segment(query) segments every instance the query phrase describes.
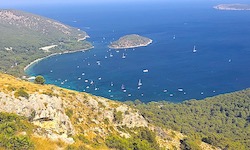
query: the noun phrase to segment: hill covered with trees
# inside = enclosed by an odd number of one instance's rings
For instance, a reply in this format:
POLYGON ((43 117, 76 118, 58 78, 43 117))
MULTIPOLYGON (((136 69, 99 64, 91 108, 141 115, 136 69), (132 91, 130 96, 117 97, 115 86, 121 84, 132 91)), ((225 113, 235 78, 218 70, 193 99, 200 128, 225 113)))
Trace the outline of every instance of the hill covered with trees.
POLYGON ((198 149, 199 141, 202 140, 202 141, 221 148, 226 150, 245 150, 250 149, 250 89, 242 91, 226 94, 204 99, 205 100, 193 100, 185 101, 182 103, 154 102, 151 102, 147 104, 140 103, 139 101, 136 101, 135 107, 140 110, 143 116, 147 118, 149 122, 162 127, 169 128, 174 130, 179 131, 184 134, 190 136, 183 140, 183 146, 188 149, 192 147, 191 149, 198 149))
POLYGON ((23 68, 31 62, 39 58, 47 56, 53 53, 58 53, 73 50, 88 49, 92 47, 90 43, 85 40, 88 36, 85 32, 80 30, 63 24, 57 21, 44 17, 21 11, 15 10, 0 10, 0 34, 1 32, 0 41, 0 72, 6 72, 13 75, 24 75, 23 68))

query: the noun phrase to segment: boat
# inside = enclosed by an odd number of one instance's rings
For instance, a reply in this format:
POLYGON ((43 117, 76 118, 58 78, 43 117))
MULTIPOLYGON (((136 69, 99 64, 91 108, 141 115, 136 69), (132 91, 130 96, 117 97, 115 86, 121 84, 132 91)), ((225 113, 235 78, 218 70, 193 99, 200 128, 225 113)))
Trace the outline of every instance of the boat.
POLYGON ((196 46, 194 44, 193 50, 194 54, 197 50, 196 49, 196 46))
POLYGON ((110 53, 110 57, 113 57, 113 55, 114 54, 110 53))
POLYGON ((94 83, 94 81, 92 79, 90 83, 92 86, 94 83))
POLYGON ((138 85, 139 87, 142 86, 141 78, 140 80, 139 78, 138 85))
POLYGON ((99 61, 97 61, 97 65, 101 65, 101 62, 99 61))
POLYGON ((122 58, 125 59, 126 57, 124 53, 123 52, 122 58))
POLYGON ((144 69, 143 72, 146 73, 150 71, 148 69, 144 69))
POLYGON ((110 85, 111 86, 113 86, 114 85, 112 81, 110 85))
POLYGON ((174 34, 173 39, 174 41, 176 38, 174 34))
POLYGON ((124 90, 125 90, 125 86, 122 84, 121 89, 124 90))
POLYGON ((184 90, 181 88, 179 88, 178 91, 181 92, 184 90))

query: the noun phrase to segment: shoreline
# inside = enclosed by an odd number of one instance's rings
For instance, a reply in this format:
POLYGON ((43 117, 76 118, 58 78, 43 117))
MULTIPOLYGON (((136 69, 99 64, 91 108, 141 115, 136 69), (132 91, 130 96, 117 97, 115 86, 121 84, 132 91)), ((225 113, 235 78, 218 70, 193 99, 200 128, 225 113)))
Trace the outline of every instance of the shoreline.
POLYGON ((147 43, 142 45, 131 46, 123 47, 111 47, 109 44, 108 48, 113 49, 127 49, 132 48, 145 47, 149 45, 154 41, 150 39, 151 40, 147 43))
POLYGON ((28 64, 28 65, 23 68, 25 69, 23 69, 25 74, 28 75, 25 73, 28 68, 37 63, 41 61, 42 60, 46 59, 53 56, 64 54, 68 54, 82 51, 86 51, 94 48, 94 46, 91 46, 93 47, 83 49, 70 51, 66 51, 58 53, 54 53, 44 57, 36 59, 28 64))

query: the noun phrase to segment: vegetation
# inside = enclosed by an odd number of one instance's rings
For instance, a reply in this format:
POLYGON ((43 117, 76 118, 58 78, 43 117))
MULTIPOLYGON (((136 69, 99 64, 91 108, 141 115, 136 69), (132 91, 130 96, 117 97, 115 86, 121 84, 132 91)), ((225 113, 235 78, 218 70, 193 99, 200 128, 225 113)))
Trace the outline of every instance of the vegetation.
POLYGON ((29 98, 29 94, 22 88, 20 88, 20 89, 16 91, 14 95, 16 96, 14 97, 23 97, 27 99, 29 98))
POLYGON ((45 80, 43 76, 37 76, 34 81, 34 83, 38 84, 42 84, 42 86, 45 82, 45 80))
POLYGON ((138 128, 140 129, 136 129, 135 133, 131 135, 133 136, 129 138, 123 138, 117 135, 111 135, 105 140, 106 144, 109 148, 121 150, 159 150, 160 148, 157 143, 155 138, 155 134, 151 131, 145 128, 138 128), (138 134, 135 134, 136 133, 138 134))
POLYGON ((17 116, 18 115, 0 112, 0 149, 2 148, 6 149, 23 150, 33 149, 35 147, 30 139, 30 135, 32 131, 33 127, 25 118, 17 116), (22 134, 19 133, 24 133, 22 134))
POLYGON ((167 128, 172 128, 173 130, 177 130, 183 133, 189 137, 181 142, 184 149, 197 149, 198 141, 202 141, 224 149, 231 150, 245 150, 250 149, 250 89, 242 91, 221 95, 215 97, 207 98, 203 100, 191 100, 176 104, 167 102, 151 102, 147 104, 142 104, 137 102, 136 108, 140 110, 144 117, 145 117, 153 124, 167 128))
POLYGON ((0 41, 0 72, 5 72, 17 76, 24 75, 24 71, 23 68, 36 59, 44 57, 54 53, 61 53, 67 51, 71 51, 90 48, 92 46, 89 42, 85 41, 79 41, 79 39, 83 39, 88 35, 83 31, 79 31, 78 29, 70 27, 61 23, 47 18, 32 14, 20 11, 14 10, 0 10, 0 30, 1 34, 0 41), (41 48, 52 45, 58 45, 49 49, 41 49, 41 48), (17 19, 22 17, 22 19, 17 19))
POLYGON ((152 40, 146 37, 140 36, 136 34, 130 34, 132 35, 127 35, 120 38, 119 39, 119 40, 113 42, 108 46, 111 48, 116 49, 131 48, 143 46, 146 46, 152 42, 152 40))

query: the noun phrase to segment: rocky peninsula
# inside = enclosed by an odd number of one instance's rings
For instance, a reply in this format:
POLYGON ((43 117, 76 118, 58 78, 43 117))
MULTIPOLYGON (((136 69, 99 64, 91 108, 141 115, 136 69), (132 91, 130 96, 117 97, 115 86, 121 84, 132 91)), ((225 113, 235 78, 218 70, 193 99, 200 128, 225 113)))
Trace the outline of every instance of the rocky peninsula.
POLYGON ((132 48, 146 46, 152 43, 152 40, 146 37, 141 36, 136 34, 129 34, 131 35, 126 35, 120 38, 119 39, 119 40, 112 42, 108 47, 112 49, 117 49, 132 48))
POLYGON ((250 10, 250 5, 248 4, 222 4, 214 6, 215 9, 222 10, 250 10))

